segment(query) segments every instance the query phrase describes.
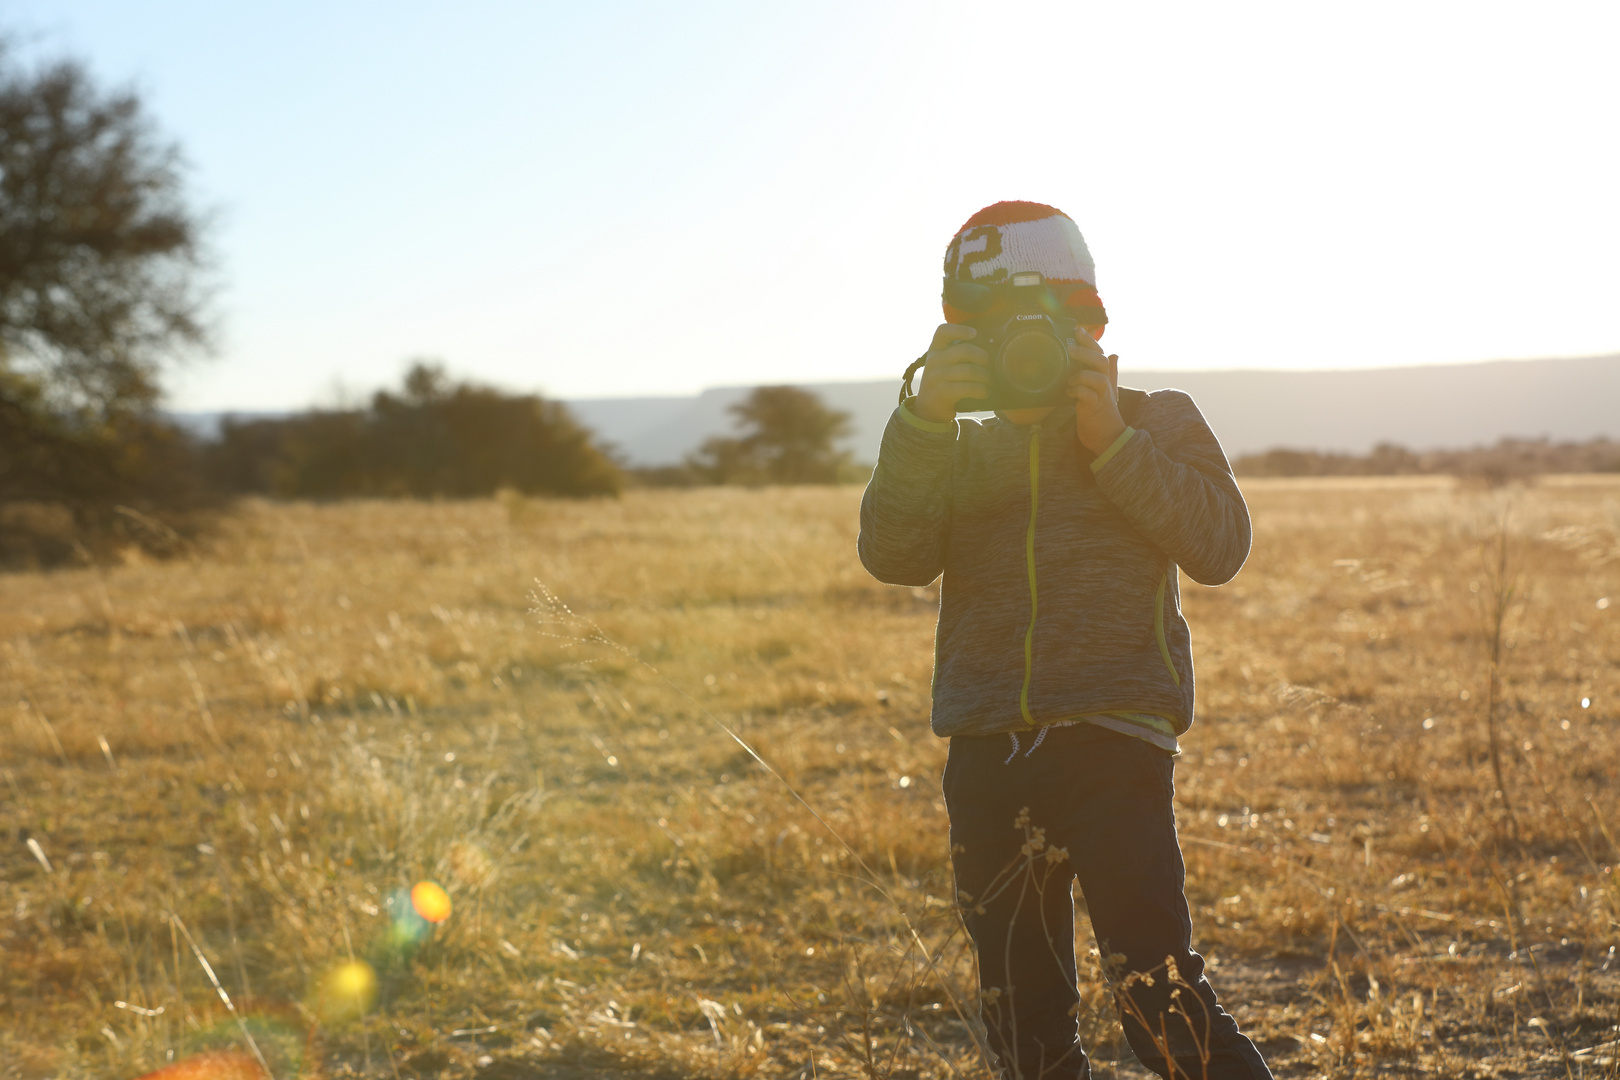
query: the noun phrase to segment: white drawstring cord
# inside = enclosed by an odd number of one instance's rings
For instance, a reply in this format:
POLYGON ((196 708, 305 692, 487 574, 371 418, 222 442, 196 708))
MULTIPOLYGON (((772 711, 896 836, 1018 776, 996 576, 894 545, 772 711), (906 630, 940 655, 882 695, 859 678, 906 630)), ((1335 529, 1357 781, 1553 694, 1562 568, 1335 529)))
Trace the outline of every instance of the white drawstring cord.
POLYGON ((1037 736, 1027 752, 1023 755, 1026 759, 1035 751, 1044 739, 1049 729, 1049 726, 1042 726, 1039 730, 1037 736))
MULTIPOLYGON (((1040 746, 1052 726, 1072 726, 1072 722, 1060 722, 1055 724, 1045 725, 1039 728, 1035 738, 1027 750, 1021 756, 1027 759, 1040 746)), ((1012 751, 1002 764, 1011 764, 1014 759, 1020 756, 1020 743, 1017 732, 1008 731, 1012 744, 1012 751)))

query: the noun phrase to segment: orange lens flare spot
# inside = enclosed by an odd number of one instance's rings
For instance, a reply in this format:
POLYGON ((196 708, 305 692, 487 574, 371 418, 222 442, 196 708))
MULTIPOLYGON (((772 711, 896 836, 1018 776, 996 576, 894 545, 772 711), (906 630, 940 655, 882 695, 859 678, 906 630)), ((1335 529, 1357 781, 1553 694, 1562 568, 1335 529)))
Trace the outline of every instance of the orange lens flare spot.
POLYGON ((422 881, 413 886, 410 895, 412 907, 421 918, 430 923, 437 924, 447 921, 451 913, 451 900, 445 890, 436 883, 429 881, 422 881))
POLYGON ((233 1052, 217 1052, 198 1055, 141 1076, 136 1080, 266 1080, 266 1074, 255 1059, 247 1055, 233 1052))

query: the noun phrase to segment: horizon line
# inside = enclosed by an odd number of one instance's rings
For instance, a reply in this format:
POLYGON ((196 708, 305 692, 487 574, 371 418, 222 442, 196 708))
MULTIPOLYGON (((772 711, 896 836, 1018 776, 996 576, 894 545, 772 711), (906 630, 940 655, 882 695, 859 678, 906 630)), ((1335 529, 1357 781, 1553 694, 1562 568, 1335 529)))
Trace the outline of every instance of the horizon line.
MULTIPOLYGON (((1253 374, 1308 375, 1355 374, 1447 368, 1589 361, 1611 359, 1620 361, 1620 350, 1610 352, 1565 356, 1499 358, 1484 360, 1427 361, 1359 367, 1290 368, 1278 367, 1233 367, 1211 368, 1137 367, 1121 366, 1122 375, 1131 372, 1178 375, 1253 374)), ((859 379, 833 379, 816 382, 800 381, 711 384, 693 392, 652 394, 613 394, 551 398, 561 402, 627 401, 684 398, 696 398, 714 391, 744 390, 767 385, 782 385, 809 388, 821 386, 840 386, 894 382, 897 376, 859 379)))
MULTIPOLYGON (((1159 375, 1237 375, 1250 374, 1295 375, 1373 374, 1383 372, 1410 372, 1423 370, 1605 360, 1620 360, 1620 350, 1609 352, 1565 356, 1498 358, 1482 360, 1436 361, 1387 364, 1363 367, 1224 367, 1220 368, 1122 367, 1122 374, 1137 372, 1159 375)), ((870 378, 747 383, 717 383, 689 392, 646 393, 558 396, 536 389, 519 389, 506 387, 469 377, 468 381, 517 394, 533 394, 546 400, 564 403, 696 399, 707 393, 750 389, 768 385, 784 385, 805 388, 887 383, 896 381, 897 375, 870 378)), ((298 412, 333 408, 312 402, 303 405, 265 408, 180 408, 160 405, 158 412, 173 416, 286 415, 298 412)))

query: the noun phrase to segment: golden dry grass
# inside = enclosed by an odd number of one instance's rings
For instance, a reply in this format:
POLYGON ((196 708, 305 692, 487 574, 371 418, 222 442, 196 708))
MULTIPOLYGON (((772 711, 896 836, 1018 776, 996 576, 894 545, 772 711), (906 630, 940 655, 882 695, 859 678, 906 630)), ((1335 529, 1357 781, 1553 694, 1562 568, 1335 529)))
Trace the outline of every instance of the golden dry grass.
MULTIPOLYGON (((969 1025, 972 973, 952 907, 939 779, 945 747, 926 730, 934 594, 873 583, 854 557, 856 489, 637 491, 618 501, 248 505, 187 560, 0 577, 0 1077, 128 1077, 207 1049, 246 1049, 244 1027, 280 1077, 298 1075, 984 1076, 969 1025), (414 957, 387 946, 394 891, 427 877, 450 888, 456 911, 414 957), (331 1006, 331 973, 354 956, 377 970, 378 999, 362 1017, 331 1006), (720 720, 753 744, 848 844, 848 851, 715 724, 720 720), (189 932, 242 1017, 234 1022, 185 939, 189 932), (530 597, 538 578, 572 613, 530 597)), ((1184 582, 1200 677, 1200 716, 1178 764, 1178 802, 1199 946, 1212 957, 1212 980, 1282 1075, 1615 1075, 1620 768, 1620 485, 1586 480, 1486 492, 1427 482, 1249 482, 1256 551, 1236 583, 1213 591, 1184 582), (1506 798, 1494 798, 1486 724, 1490 559, 1505 521, 1511 579, 1497 721, 1506 798)), ((1095 984, 1082 1021, 1102 1075, 1137 1075, 1095 984)))

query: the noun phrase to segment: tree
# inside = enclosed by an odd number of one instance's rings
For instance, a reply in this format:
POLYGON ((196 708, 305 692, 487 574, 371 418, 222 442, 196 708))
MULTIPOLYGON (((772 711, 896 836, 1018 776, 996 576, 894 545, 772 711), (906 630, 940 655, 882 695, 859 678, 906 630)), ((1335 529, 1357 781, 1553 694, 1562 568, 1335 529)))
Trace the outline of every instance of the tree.
POLYGON ((741 438, 714 437, 705 441, 688 465, 716 483, 771 483, 795 484, 836 482, 850 455, 836 448, 836 441, 850 433, 850 414, 831 409, 813 392, 789 386, 758 387, 744 400, 728 408, 744 432, 741 438))
POLYGON ((0 41, 0 417, 0 503, 52 503, 67 507, 81 527, 110 519, 119 503, 152 508, 186 502, 197 494, 183 438, 155 415, 161 372, 182 353, 206 344, 200 276, 200 224, 185 202, 176 148, 158 137, 134 93, 102 93, 82 66, 70 61, 26 69, 0 41))
POLYGON ((201 316, 199 221, 185 204, 175 147, 159 139, 133 93, 102 94, 79 64, 62 61, 35 73, 20 69, 5 51, 0 51, 0 368, 38 383, 50 408, 80 412, 93 419, 152 406, 159 394, 159 374, 180 350, 205 343, 201 316))

